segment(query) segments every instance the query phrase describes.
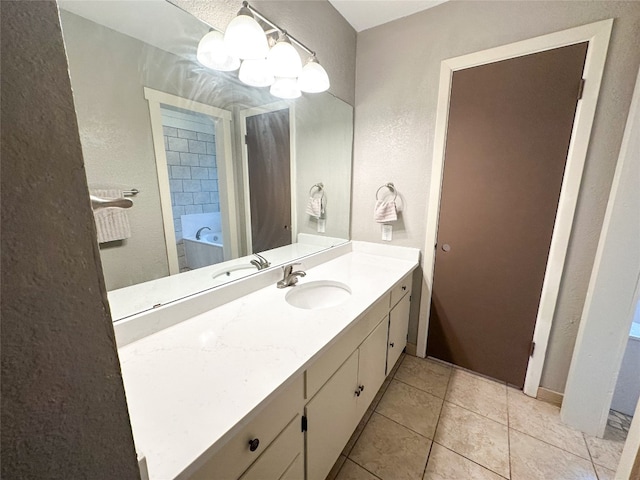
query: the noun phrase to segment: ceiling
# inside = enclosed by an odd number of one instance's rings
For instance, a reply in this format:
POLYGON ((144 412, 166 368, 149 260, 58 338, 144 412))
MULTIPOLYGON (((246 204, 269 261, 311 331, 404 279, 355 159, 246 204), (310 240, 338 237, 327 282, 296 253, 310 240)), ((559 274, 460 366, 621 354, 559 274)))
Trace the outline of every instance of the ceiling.
POLYGON ((435 6, 448 0, 328 0, 338 11, 353 27, 358 32, 398 19, 435 6))

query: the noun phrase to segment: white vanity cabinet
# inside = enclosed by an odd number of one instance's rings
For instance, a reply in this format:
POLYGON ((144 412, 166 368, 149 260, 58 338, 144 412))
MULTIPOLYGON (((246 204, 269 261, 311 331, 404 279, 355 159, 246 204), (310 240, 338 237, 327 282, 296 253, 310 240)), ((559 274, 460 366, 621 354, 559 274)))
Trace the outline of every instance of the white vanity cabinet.
POLYGON ((387 351, 387 364, 386 373, 390 372, 406 346, 407 342, 408 325, 409 319, 412 280, 411 275, 408 275, 392 289, 390 303, 391 309, 389 315, 389 331, 387 351))
POLYGON ((300 375, 279 394, 254 418, 250 421, 214 455, 193 473, 178 477, 193 480, 223 480, 242 479, 279 480, 283 478, 303 478, 303 475, 293 474, 301 471, 303 464, 304 436, 301 426, 301 420, 304 403, 303 393, 304 377, 300 375))

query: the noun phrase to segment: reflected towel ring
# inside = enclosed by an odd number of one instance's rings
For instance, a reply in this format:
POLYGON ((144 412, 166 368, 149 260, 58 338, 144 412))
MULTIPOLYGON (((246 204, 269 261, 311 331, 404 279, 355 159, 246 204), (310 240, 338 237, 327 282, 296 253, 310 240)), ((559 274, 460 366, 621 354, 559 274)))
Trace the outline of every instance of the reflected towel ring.
POLYGON ((324 193, 323 188, 324 188, 323 183, 320 182, 312 186, 309 191, 309 193, 310 197, 313 193, 314 189, 317 189, 319 194, 321 191, 324 197, 324 193))
POLYGON ((390 182, 381 186, 380 186, 376 192, 376 200, 379 200, 379 194, 381 189, 385 188, 389 189, 394 195, 394 202, 397 198, 397 192, 393 183, 390 182))

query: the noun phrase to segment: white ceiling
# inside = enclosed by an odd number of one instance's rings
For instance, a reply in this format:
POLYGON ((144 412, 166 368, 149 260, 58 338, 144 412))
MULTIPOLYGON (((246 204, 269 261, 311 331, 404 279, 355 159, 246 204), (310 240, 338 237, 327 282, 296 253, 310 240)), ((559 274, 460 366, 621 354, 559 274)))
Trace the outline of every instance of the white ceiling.
POLYGON ((338 11, 354 28, 358 32, 398 19, 435 6, 448 0, 328 0, 338 11))

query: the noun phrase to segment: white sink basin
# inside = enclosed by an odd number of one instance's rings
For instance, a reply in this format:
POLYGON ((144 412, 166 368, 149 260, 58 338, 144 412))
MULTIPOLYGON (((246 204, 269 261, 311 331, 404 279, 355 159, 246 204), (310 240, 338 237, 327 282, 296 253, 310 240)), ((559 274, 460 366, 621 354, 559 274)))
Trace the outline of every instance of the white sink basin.
POLYGON ((333 307, 341 304, 347 301, 351 295, 351 289, 345 284, 334 281, 313 281, 307 283, 296 285, 286 294, 285 299, 292 306, 303 309, 321 309, 333 307))

